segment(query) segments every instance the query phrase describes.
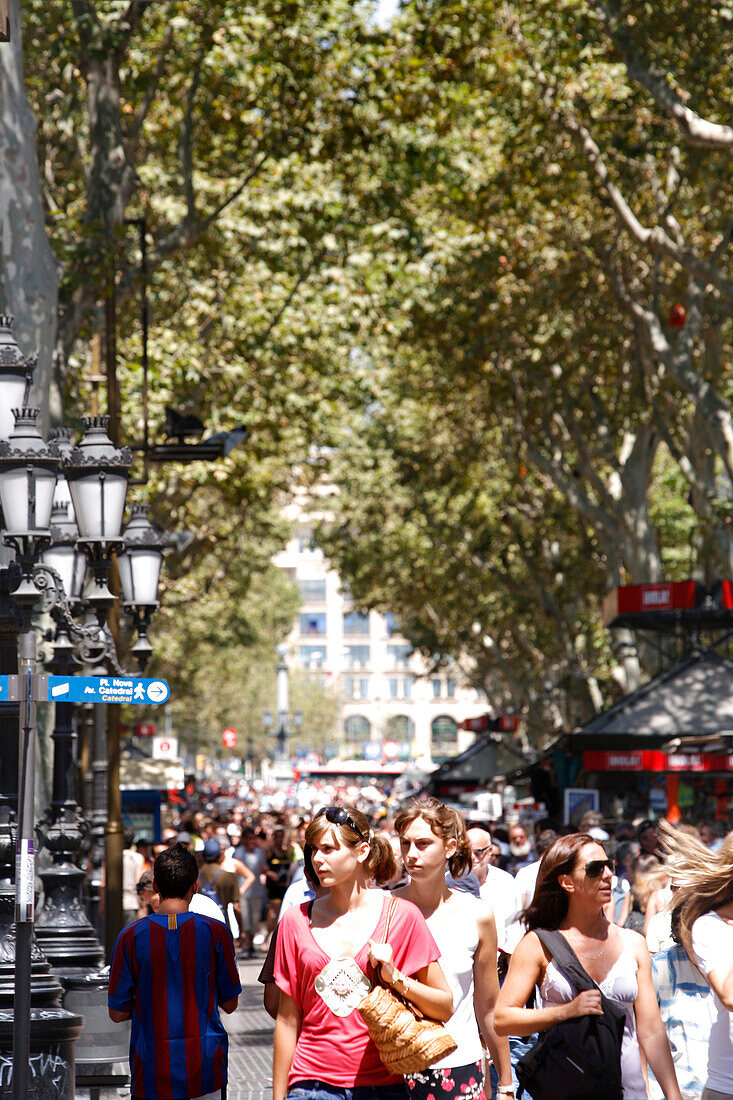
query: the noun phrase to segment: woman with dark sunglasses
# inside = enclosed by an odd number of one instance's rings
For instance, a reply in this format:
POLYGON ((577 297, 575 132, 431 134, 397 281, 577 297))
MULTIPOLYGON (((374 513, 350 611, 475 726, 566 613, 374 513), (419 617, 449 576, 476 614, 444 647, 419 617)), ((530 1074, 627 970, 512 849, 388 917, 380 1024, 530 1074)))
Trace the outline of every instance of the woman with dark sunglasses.
POLYGON ((396 867, 392 848, 386 837, 373 834, 366 816, 352 807, 332 806, 319 813, 309 825, 304 839, 313 849, 313 866, 326 895, 285 912, 279 926, 273 974, 281 994, 275 1026, 272 1100, 352 1100, 356 1089, 360 1100, 408 1100, 405 1082, 387 1071, 356 1007, 369 990, 371 970, 379 966, 382 980, 414 1004, 428 1017, 446 1021, 452 1014, 452 995, 438 963, 439 951, 422 915, 412 903, 396 898, 385 943, 384 934, 391 895, 369 887, 373 881, 380 885, 393 878, 396 867))
POLYGON ((640 1052, 641 1048, 668 1100, 681 1100, 667 1035, 662 1023, 652 982, 650 956, 642 935, 609 922, 605 910, 611 898, 613 865, 602 846, 586 833, 557 838, 542 858, 533 900, 521 916, 528 931, 513 954, 508 974, 495 1007, 494 1024, 497 1034, 528 1035, 575 1016, 602 1015, 601 991, 625 1011, 626 1017, 621 1053, 621 1068, 624 1100, 646 1100, 647 1092, 640 1052), (576 993, 533 930, 560 930, 598 989, 576 993), (540 992, 541 1008, 525 1007, 536 985, 540 992))

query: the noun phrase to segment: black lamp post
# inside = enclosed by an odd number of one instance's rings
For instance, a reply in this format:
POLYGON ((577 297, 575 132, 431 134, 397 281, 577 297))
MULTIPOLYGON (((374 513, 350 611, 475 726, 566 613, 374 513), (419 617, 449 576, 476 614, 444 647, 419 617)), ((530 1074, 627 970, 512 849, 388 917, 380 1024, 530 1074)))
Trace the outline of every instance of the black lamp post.
POLYGON ((33 689, 36 675, 36 638, 31 622, 32 609, 42 593, 34 580, 34 566, 40 551, 51 542, 50 524, 53 496, 60 455, 56 443, 45 444, 37 430, 38 410, 25 407, 15 410, 15 427, 7 440, 0 441, 0 498, 5 524, 2 539, 16 553, 18 584, 12 591, 12 602, 19 615, 18 672, 21 691, 18 762, 19 766, 18 791, 14 936, 7 928, 4 947, 13 942, 15 975, 12 1032, 12 1100, 28 1100, 31 1056, 43 1058, 55 1049, 60 1059, 57 1076, 66 1083, 61 1095, 72 1097, 74 1085, 74 1043, 80 1034, 82 1018, 59 1007, 62 989, 33 938, 35 878, 34 786, 35 776, 36 703, 33 689))
MULTIPOLYGON (((67 978, 90 979, 104 999, 98 968, 103 952, 83 912, 80 898, 83 873, 75 864, 86 829, 73 796, 75 741, 73 706, 57 702, 54 741, 53 801, 43 829, 34 830, 34 762, 36 727, 36 640, 30 618, 41 597, 55 619, 54 669, 66 673, 73 661, 90 666, 106 660, 121 674, 114 643, 105 621, 114 597, 106 584, 113 551, 123 548, 120 532, 131 453, 114 447, 106 433, 106 418, 87 418, 85 438, 72 451, 68 431, 46 445, 37 430, 38 411, 18 402, 13 430, 9 432, 2 413, 28 390, 34 359, 24 359, 12 337, 10 317, 0 318, 0 437, 0 495, 4 522, 0 542, 0 674, 19 673, 21 704, 0 704, 0 1052, 12 1072, 12 1100, 28 1100, 30 1060, 38 1089, 52 1088, 57 1100, 71 1100, 74 1090, 74 1041, 79 1035, 82 1017, 58 1007, 62 989, 33 936, 35 833, 43 836, 54 863, 43 875, 46 897, 38 916, 39 936, 67 978), (51 508, 60 463, 69 485, 60 480, 56 510, 51 508), (86 615, 82 626, 73 620, 73 610, 86 615), (18 786, 14 787, 11 764, 17 764, 18 786), (84 589, 86 561, 93 573, 84 589), (19 869, 13 885, 12 863, 19 869)), ((121 807, 118 801, 106 811, 106 727, 101 713, 97 721, 95 813, 107 829, 108 909, 114 910, 115 894, 121 911, 121 807), (108 841, 119 833, 119 853, 108 841)), ((119 780, 110 775, 110 786, 119 801, 119 780)), ((9 1095, 8 1077, 0 1083, 0 1098, 9 1095)))
MULTIPOLYGON (((291 718, 289 711, 289 673, 286 659, 288 651, 287 645, 281 644, 275 648, 278 659, 276 674, 276 699, 277 717, 275 766, 274 773, 276 778, 287 778, 285 772, 289 767, 287 747, 287 738, 290 731, 291 721, 297 732, 302 727, 303 721, 302 711, 296 710, 291 718)), ((266 711, 263 717, 263 724, 268 731, 274 721, 270 712, 266 711)))

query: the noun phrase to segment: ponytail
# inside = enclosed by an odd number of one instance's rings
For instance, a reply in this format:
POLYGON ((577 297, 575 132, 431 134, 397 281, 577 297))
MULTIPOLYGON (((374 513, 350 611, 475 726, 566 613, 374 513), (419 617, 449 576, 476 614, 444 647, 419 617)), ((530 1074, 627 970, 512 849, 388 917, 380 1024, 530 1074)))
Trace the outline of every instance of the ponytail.
POLYGON ((382 885, 390 881, 396 874, 397 866, 392 846, 385 834, 377 833, 371 838, 369 855, 363 866, 367 876, 373 878, 378 885, 382 885))

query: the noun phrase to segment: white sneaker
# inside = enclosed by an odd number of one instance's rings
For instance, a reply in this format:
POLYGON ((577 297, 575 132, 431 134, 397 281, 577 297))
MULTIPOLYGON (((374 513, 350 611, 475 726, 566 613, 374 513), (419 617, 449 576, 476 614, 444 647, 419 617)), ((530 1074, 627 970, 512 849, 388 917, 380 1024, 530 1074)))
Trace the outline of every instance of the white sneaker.
POLYGON ((257 933, 253 938, 253 944, 256 946, 260 946, 265 942, 266 936, 263 934, 257 933))

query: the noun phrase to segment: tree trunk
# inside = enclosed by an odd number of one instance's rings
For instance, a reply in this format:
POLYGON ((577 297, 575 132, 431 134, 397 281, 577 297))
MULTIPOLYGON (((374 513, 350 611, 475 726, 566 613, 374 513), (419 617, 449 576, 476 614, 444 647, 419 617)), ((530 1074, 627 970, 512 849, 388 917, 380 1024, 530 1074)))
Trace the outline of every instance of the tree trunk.
POLYGON ((20 17, 20 0, 10 0, 11 40, 0 51, 0 309, 15 316, 14 334, 24 354, 39 353, 33 386, 32 401, 41 407, 42 432, 48 429, 50 416, 57 420, 61 417, 60 395, 53 382, 52 365, 56 333, 59 265, 52 253, 46 231, 35 137, 36 122, 25 94, 20 17))

